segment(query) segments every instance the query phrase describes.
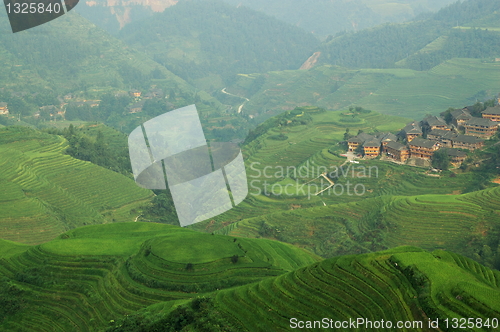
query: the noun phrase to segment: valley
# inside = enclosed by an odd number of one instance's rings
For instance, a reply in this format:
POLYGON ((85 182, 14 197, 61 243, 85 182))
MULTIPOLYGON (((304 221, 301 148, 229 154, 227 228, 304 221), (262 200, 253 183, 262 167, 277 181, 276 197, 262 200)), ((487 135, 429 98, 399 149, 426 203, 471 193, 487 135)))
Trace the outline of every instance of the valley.
POLYGON ((87 1, 59 19, 17 34, 11 34, 4 11, 0 16, 0 45, 0 331, 89 331, 116 332, 233 331, 346 330, 345 323, 359 331, 389 331, 399 322, 406 322, 401 331, 498 331, 500 321, 500 134, 497 127, 500 92, 499 4, 497 0, 437 1, 253 1, 182 0, 178 1, 87 1), (241 148, 249 191, 242 203, 214 217, 180 228, 171 189, 144 189, 135 183, 130 162, 128 135, 151 119, 194 103, 208 144, 230 142, 241 148), (470 317, 475 321, 465 329, 452 324, 470 317), (407 150, 404 158, 395 151, 400 145, 407 150), (450 155, 446 147, 461 151, 450 155))

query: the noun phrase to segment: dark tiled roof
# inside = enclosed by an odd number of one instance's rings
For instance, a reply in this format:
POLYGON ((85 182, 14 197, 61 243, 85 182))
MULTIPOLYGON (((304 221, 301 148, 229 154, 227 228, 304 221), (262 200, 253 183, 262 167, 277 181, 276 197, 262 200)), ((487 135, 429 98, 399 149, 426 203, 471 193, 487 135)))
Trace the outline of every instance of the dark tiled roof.
POLYGON ((8 104, 4 102, 0 102, 0 107, 7 107, 8 104))
POLYGON ((472 144, 476 144, 480 142, 484 141, 484 140, 474 136, 466 135, 459 135, 451 140, 454 142, 458 142, 472 144))
POLYGON ((422 131, 418 123, 417 122, 414 122, 407 124, 403 130, 406 134, 422 134, 422 131))
POLYGON ((375 139, 375 137, 371 135, 364 133, 360 133, 360 134, 349 139, 348 142, 358 143, 362 143, 375 139))
POLYGON ((372 140, 367 141, 362 145, 365 147, 380 147, 380 143, 381 144, 379 140, 378 139, 374 139, 372 140))
POLYGON ((496 126, 499 124, 495 122, 488 119, 482 118, 478 118, 474 117, 467 121, 466 121, 465 125, 479 126, 490 127, 496 126))
POLYGON ((457 134, 452 131, 439 129, 432 129, 428 134, 428 136, 431 135, 440 137, 442 139, 450 139, 457 136, 457 134))
POLYGON ((400 143, 393 141, 389 141, 386 146, 386 147, 401 151, 403 150, 407 150, 407 147, 404 145, 400 143))
POLYGON ((465 157, 467 154, 463 151, 459 149, 451 148, 444 148, 445 152, 450 156, 455 157, 465 157))
POLYGON ((414 138, 410 143, 409 141, 409 145, 421 147, 430 148, 432 148, 436 143, 437 145, 436 141, 429 140, 416 137, 418 138, 414 138))
POLYGON ((500 105, 497 105, 497 106, 485 108, 487 109, 481 112, 483 114, 489 114, 500 115, 500 105))
POLYGON ((441 136, 446 135, 444 134, 451 132, 446 130, 440 129, 434 129, 432 130, 428 133, 428 135, 441 136))
POLYGON ((353 137, 347 140, 348 143, 363 143, 363 140, 360 138, 356 136, 354 137, 353 137))
POLYGON ((381 133, 377 135, 377 139, 378 138, 382 141, 397 141, 397 136, 391 133, 381 133))
POLYGON ((428 124, 430 126, 446 126, 446 122, 440 117, 435 116, 431 116, 424 119, 423 122, 428 124))

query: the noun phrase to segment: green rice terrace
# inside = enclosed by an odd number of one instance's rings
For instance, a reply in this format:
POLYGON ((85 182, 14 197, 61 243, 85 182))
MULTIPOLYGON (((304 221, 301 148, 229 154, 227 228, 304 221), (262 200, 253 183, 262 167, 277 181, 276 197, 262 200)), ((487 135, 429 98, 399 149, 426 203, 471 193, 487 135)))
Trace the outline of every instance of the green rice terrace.
MULTIPOLYGON (((366 323, 356 326, 359 331, 380 331, 387 330, 410 331, 438 331, 438 329, 429 328, 428 321, 440 317, 439 331, 491 331, 498 329, 495 318, 500 314, 500 273, 486 268, 464 257, 444 251, 436 251, 429 253, 414 247, 399 247, 391 250, 356 256, 344 256, 325 260, 277 277, 266 279, 258 283, 222 291, 215 296, 215 300, 221 311, 229 313, 232 318, 251 331, 286 331, 300 321, 304 327, 326 317, 334 322, 362 318, 367 321, 385 321, 394 324, 392 329, 371 327, 366 323), (446 318, 450 320, 465 317, 481 317, 483 321, 495 322, 495 326, 469 329, 463 329, 446 325, 442 320, 446 318), (408 325, 396 329, 396 321, 412 322, 408 325), (255 319, 256 309, 259 320, 255 319)), ((317 328, 325 325, 310 325, 317 328)))
POLYGON ((370 198, 357 202, 333 204, 332 205, 277 212, 258 217, 248 218, 231 224, 215 232, 232 236, 255 237, 265 237, 295 244, 308 249, 324 257, 329 257, 350 252, 366 252, 403 245, 415 245, 428 250, 443 249, 463 253, 471 243, 486 238, 488 234, 493 234, 498 227, 500 204, 500 188, 493 188, 461 195, 382 196, 377 198, 370 198))
POLYGON ((269 240, 241 239, 218 235, 203 234, 174 226, 151 223, 133 222, 86 226, 65 233, 56 239, 41 245, 28 246, 0 240, 0 331, 96 331, 104 329, 113 319, 117 319, 153 304, 169 301, 171 305, 182 303, 200 294, 211 293, 220 289, 251 283, 288 272, 321 260, 318 256, 290 245, 269 240))
POLYGON ((248 237, 268 237, 304 246, 325 257, 347 253, 353 248, 360 252, 388 248, 399 245, 410 244, 430 249, 462 250, 463 236, 483 233, 496 224, 498 207, 490 206, 498 200, 496 184, 487 181, 482 185, 493 187, 488 190, 460 196, 474 180, 475 175, 471 172, 450 172, 431 177, 427 169, 396 164, 380 160, 362 160, 357 164, 346 162, 346 157, 340 156, 346 150, 338 144, 347 129, 355 135, 360 129, 365 132, 388 131, 395 132, 405 124, 405 119, 367 111, 360 114, 351 114, 347 111, 327 111, 313 107, 302 107, 267 121, 257 128, 253 139, 245 143, 242 148, 245 155, 250 193, 245 201, 229 211, 210 220, 191 226, 198 230, 248 237), (333 175, 332 179, 340 189, 331 189, 319 195, 314 195, 329 184, 327 180, 318 176, 324 172, 333 175), (341 121, 354 116, 358 121, 354 124, 341 121), (472 197, 478 197, 473 204, 464 204, 472 197), (309 119, 292 125, 296 119, 309 119), (422 218, 421 210, 430 218, 422 218))
MULTIPOLYGON (((0 240, 0 329, 6 331, 168 331, 194 323, 189 313, 208 307, 211 313, 203 318, 202 326, 211 331, 286 331, 294 324, 311 324, 326 317, 334 322, 364 319, 368 321, 413 322, 400 331, 497 331, 500 308, 500 273, 485 267, 465 257, 445 251, 437 250, 431 253, 415 247, 406 246, 368 254, 344 256, 323 260, 307 251, 275 241, 260 239, 246 239, 199 233, 170 225, 131 223, 86 226, 66 233, 56 239, 41 245, 29 246, 0 240), (452 328, 453 319, 472 317, 482 322, 482 327, 467 329, 452 328), (427 327, 429 319, 440 322, 439 329, 427 327), (449 326, 444 325, 447 317, 449 326)), ((357 330, 382 331, 386 329, 361 326, 357 330)))
POLYGON ((50 240, 69 229, 87 224, 126 221, 133 221, 139 213, 133 211, 148 202, 153 195, 151 191, 140 188, 129 178, 91 163, 79 160, 64 154, 67 143, 62 137, 42 133, 28 128, 16 127, 0 128, 0 184, 2 189, 0 193, 0 228, 3 239, 32 244, 42 243, 50 240))

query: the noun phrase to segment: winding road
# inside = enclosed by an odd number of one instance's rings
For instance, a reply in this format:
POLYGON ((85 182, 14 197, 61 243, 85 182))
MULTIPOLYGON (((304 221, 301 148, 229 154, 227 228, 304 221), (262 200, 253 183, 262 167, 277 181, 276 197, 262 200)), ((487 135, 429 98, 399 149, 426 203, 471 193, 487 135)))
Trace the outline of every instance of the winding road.
POLYGON ((249 101, 249 99, 245 97, 238 96, 227 92, 225 87, 221 91, 222 93, 236 97, 243 99, 245 99, 245 103, 244 101, 243 104, 240 105, 238 109, 238 113, 241 113, 242 109, 242 108, 247 101, 249 101))

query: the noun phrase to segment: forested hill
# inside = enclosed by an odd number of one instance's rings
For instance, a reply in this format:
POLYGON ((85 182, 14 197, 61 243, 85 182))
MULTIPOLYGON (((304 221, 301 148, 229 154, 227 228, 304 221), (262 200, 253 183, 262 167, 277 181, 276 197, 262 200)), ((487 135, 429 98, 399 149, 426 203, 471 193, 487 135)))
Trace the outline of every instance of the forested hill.
POLYGON ((401 66, 419 70, 426 70, 448 59, 459 57, 479 58, 498 57, 500 53, 500 32, 493 29, 485 22, 478 24, 482 18, 490 16, 500 9, 500 2, 496 0, 471 0, 462 2, 458 2, 443 9, 426 19, 403 24, 389 24, 355 33, 347 33, 330 37, 319 49, 321 56, 318 63, 337 65, 356 68, 387 68, 401 66), (471 29, 474 27, 483 27, 481 31, 471 29))
POLYGON ((221 87, 236 74, 291 69, 298 69, 319 44, 318 40, 311 34, 274 18, 242 6, 236 8, 219 1, 185 0, 146 20, 131 23, 121 31, 120 37, 131 46, 144 50, 158 62, 188 81, 206 89, 221 87))
MULTIPOLYGON (((0 10, 0 33, 0 48, 0 79, 2 83, 0 100, 9 102, 10 107, 14 100, 6 100, 10 94, 17 96, 25 96, 21 101, 30 102, 28 94, 38 92, 45 96, 51 96, 52 99, 42 101, 37 106, 48 105, 55 102, 54 98, 59 95, 82 92, 88 97, 96 90, 96 99, 105 91, 110 91, 149 88, 152 80, 166 87, 174 87, 184 93, 192 93, 193 87, 142 53, 132 49, 122 42, 75 13, 71 12, 58 19, 24 32, 13 34, 10 30, 6 13, 0 10)), ((202 99, 209 98, 206 94, 200 95, 202 99)))
POLYGON ((401 22, 411 19, 424 12, 434 12, 456 0, 400 0, 396 1, 386 0, 355 0, 292 0, 280 1, 258 0, 223 0, 233 5, 243 5, 276 17, 291 24, 296 25, 319 36, 327 36, 344 30, 354 31, 372 27, 387 22, 401 22))

